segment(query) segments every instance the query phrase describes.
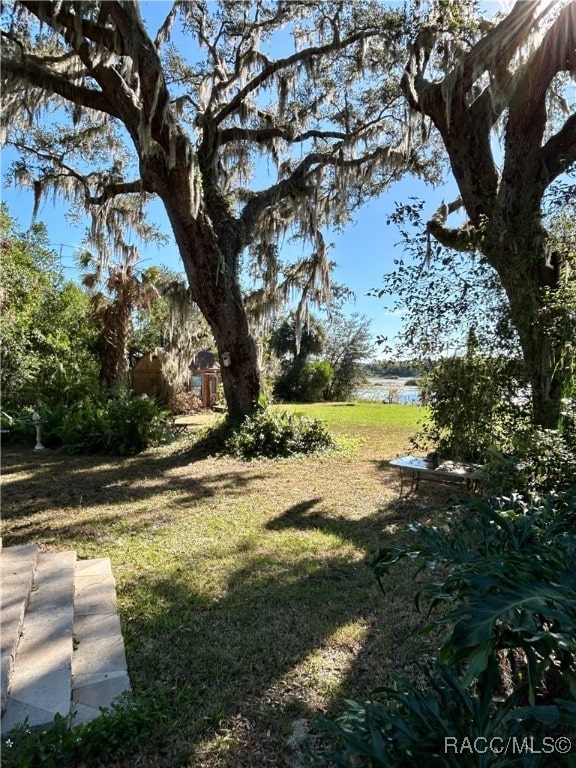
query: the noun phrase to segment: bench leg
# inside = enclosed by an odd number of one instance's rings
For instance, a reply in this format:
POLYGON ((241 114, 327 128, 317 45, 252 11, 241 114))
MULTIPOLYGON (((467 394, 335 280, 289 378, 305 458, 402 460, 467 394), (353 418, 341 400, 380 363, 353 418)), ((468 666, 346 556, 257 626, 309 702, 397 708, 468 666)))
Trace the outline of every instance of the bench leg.
MULTIPOLYGON (((418 489, 420 474, 417 470, 409 469, 410 485, 409 489, 406 494, 406 496, 411 495, 413 491, 418 489)), ((405 481, 405 475, 406 469, 400 467, 400 479, 401 483, 400 496, 401 498, 403 496, 403 492, 405 481)))

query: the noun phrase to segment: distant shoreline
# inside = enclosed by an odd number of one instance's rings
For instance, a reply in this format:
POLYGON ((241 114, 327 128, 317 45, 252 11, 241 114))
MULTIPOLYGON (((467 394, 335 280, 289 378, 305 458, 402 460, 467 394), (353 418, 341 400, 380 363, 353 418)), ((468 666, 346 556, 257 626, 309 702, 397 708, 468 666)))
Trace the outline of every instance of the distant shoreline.
POLYGON ((369 376, 366 384, 358 388, 354 394, 357 399, 384 402, 414 404, 419 402, 420 395, 420 391, 418 387, 414 385, 408 385, 408 382, 414 382, 414 377, 385 377, 369 376))

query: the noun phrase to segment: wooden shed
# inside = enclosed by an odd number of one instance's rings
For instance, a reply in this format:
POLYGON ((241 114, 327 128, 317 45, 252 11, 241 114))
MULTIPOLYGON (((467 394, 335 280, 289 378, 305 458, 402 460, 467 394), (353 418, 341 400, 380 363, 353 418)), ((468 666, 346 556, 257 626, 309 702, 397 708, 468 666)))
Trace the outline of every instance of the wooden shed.
POLYGON ((202 369, 199 373, 201 380, 200 395, 203 407, 208 408, 212 407, 216 404, 218 397, 218 387, 221 381, 220 368, 218 367, 207 369, 202 369))
POLYGON ((139 395, 158 396, 161 390, 162 381, 161 370, 161 362, 158 353, 155 351, 145 355, 136 362, 131 371, 131 386, 134 392, 139 395))
POLYGON ((201 399, 203 407, 208 408, 212 407, 216 404, 218 397, 218 388, 221 382, 220 364, 217 361, 216 353, 211 350, 205 349, 199 351, 195 356, 191 366, 194 374, 193 379, 194 385, 199 388, 199 395, 201 399))

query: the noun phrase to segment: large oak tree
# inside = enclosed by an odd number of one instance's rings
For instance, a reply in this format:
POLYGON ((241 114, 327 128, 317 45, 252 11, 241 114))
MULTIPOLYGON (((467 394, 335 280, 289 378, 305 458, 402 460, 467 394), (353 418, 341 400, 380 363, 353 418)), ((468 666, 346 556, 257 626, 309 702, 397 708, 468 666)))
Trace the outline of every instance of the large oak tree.
POLYGON ((257 0, 242 2, 176 2, 155 35, 134 0, 108 0, 104 2, 20 0, 3 4, 2 71, 5 139, 21 153, 13 172, 19 183, 33 187, 38 197, 53 192, 64 194, 72 207, 92 214, 91 238, 102 253, 111 237, 116 253, 130 246, 126 232, 132 226, 145 237, 144 203, 154 195, 163 201, 195 300, 209 323, 220 352, 230 364, 221 369, 230 416, 239 418, 255 409, 260 387, 256 350, 241 284, 244 255, 249 253, 252 272, 262 283, 249 305, 265 309, 281 291, 285 296, 296 286, 304 298, 327 291, 329 268, 322 228, 345 222, 365 193, 380 190, 406 170, 412 161, 399 89, 403 18, 377 2, 312 2, 257 0), (308 239, 312 255, 290 265, 281 265, 276 244, 282 234, 308 239))
POLYGON ((432 2, 420 24, 401 86, 413 111, 429 119, 442 138, 460 194, 458 199, 442 206, 428 224, 429 234, 445 246, 462 251, 480 251, 499 276, 510 305, 511 318, 517 330, 531 384, 536 423, 552 428, 557 424, 566 367, 561 364, 566 341, 552 335, 544 319, 549 312, 547 304, 562 285, 563 249, 555 248, 545 225, 544 198, 552 183, 575 166, 576 156, 576 113, 565 97, 574 90, 568 78, 576 76, 576 1, 542 3, 537 0, 526 0, 516 3, 506 16, 491 23, 474 16, 472 3, 432 2), (450 229, 447 218, 457 211, 465 211, 465 223, 450 229))

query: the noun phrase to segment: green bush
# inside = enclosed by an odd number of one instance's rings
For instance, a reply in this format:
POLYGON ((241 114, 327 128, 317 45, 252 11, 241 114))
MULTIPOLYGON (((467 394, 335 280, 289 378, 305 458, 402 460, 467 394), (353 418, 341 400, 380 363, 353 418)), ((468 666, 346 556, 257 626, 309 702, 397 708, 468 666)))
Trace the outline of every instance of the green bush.
MULTIPOLYGON (((167 421, 168 413, 161 410, 152 398, 136 396, 131 392, 120 389, 114 392, 80 400, 70 405, 41 406, 37 409, 41 417, 42 442, 47 447, 62 447, 70 453, 94 453, 101 452, 120 455, 131 455, 163 442, 168 438, 167 421)), ((33 440, 35 435, 31 409, 23 409, 15 420, 14 431, 21 440, 33 440)))
POLYGON ((440 455, 451 460, 484 462, 495 447, 502 451, 512 450, 512 436, 527 425, 528 410, 517 399, 520 377, 519 364, 515 361, 502 358, 487 358, 469 354, 464 357, 440 360, 428 375, 424 389, 424 396, 429 407, 429 422, 416 438, 416 444, 419 448, 432 443, 440 455))
POLYGON ((133 754, 148 741, 161 716, 158 706, 148 702, 144 703, 124 694, 110 709, 102 710, 100 716, 91 722, 70 729, 67 719, 57 714, 51 726, 41 730, 31 730, 26 723, 17 727, 6 737, 2 739, 2 768, 68 768, 109 765, 116 759, 133 754))
POLYGON ((303 362, 298 360, 284 363, 282 372, 276 381, 274 387, 274 396, 281 400, 295 402, 319 402, 324 400, 324 394, 329 386, 333 376, 333 369, 328 361, 303 362))
POLYGON ((226 443, 226 450, 233 455, 247 459, 262 457, 272 458, 279 457, 286 457, 297 454, 307 454, 325 450, 335 447, 336 443, 321 421, 282 411, 268 409, 245 419, 237 431, 233 433, 226 443))
POLYGON ((576 401, 567 398, 564 402, 560 430, 535 430, 522 432, 514 436, 513 442, 514 448, 510 453, 491 451, 488 462, 483 470, 485 489, 494 494, 523 494, 532 499, 537 499, 549 493, 566 491, 576 488, 576 401))
POLYGON ((536 499, 550 492, 568 490, 576 487, 576 446, 572 447, 559 433, 553 430, 538 430, 517 439, 518 449, 510 454, 493 452, 483 470, 485 488, 492 493, 523 494, 532 499, 536 499))
POLYGON ((324 398, 324 394, 332 379, 333 375, 333 371, 332 367, 328 361, 315 361, 306 363, 301 370, 298 391, 298 400, 305 402, 321 402, 324 398))
MULTIPOLYGON (((45 405, 38 408, 41 418, 41 435, 42 443, 48 448, 57 448, 62 446, 62 440, 58 432, 59 427, 67 410, 66 405, 61 404, 50 407, 45 405)), ((36 429, 31 417, 34 411, 32 407, 23 407, 12 412, 13 421, 11 427, 11 436, 15 441, 33 445, 36 437, 36 429)))
POLYGON ((165 441, 168 437, 167 428, 168 413, 160 409, 154 400, 145 396, 135 396, 131 393, 122 390, 117 396, 108 400, 106 408, 106 421, 104 433, 104 450, 109 453, 115 453, 123 455, 137 453, 151 446, 157 445, 165 441))

